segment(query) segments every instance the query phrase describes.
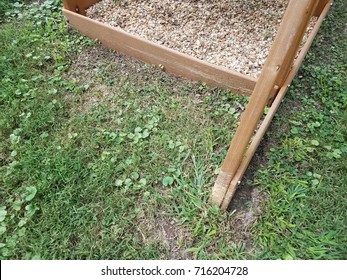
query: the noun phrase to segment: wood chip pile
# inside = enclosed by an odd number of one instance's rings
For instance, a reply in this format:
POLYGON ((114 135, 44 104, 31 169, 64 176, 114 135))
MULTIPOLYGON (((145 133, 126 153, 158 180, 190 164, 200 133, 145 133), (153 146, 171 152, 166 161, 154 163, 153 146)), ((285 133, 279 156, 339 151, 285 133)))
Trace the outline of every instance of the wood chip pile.
POLYGON ((131 34, 140 36, 151 41, 208 62, 254 77, 258 77, 280 24, 284 12, 289 0, 104 0, 87 9, 87 16, 106 24, 120 28, 131 34))

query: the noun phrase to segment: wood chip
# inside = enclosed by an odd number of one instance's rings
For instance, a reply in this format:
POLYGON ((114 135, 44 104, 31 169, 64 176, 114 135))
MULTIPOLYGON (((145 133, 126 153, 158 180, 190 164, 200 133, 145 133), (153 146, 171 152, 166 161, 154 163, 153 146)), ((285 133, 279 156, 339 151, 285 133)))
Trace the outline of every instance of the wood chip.
MULTIPOLYGON (((161 0, 104 0, 92 6, 87 11, 87 16, 91 18, 133 34, 202 60, 254 77, 258 77, 267 56, 272 43, 275 37, 283 15, 289 0, 161 0)), ((311 22, 306 35, 307 36, 315 23, 311 22)))

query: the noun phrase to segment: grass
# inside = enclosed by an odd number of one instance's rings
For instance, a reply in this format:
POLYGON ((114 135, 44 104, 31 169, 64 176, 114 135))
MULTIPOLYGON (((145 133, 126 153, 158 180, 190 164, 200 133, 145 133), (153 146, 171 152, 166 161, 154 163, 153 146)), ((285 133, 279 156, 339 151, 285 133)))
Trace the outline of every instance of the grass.
POLYGON ((202 84, 194 84, 171 77, 153 67, 144 65, 103 48, 68 29, 61 15, 59 1, 46 1, 42 4, 18 5, 7 15, 8 21, 0 26, 0 41, 4 43, 0 51, 0 185, 0 255, 2 259, 165 259, 175 258, 226 259, 260 258, 271 259, 337 259, 346 258, 346 152, 346 68, 343 1, 337 1, 305 63, 301 70, 302 79, 296 80, 268 135, 263 160, 248 184, 266 194, 261 203, 261 215, 251 223, 252 228, 235 229, 240 217, 237 212, 222 213, 208 202, 214 180, 247 99, 232 94, 228 91, 208 88, 202 84), (239 229, 252 238, 240 238, 239 229), (19 16, 23 18, 19 21, 10 20, 19 16), (336 27, 335 36, 329 30, 336 27))
POLYGON ((346 4, 342 1, 335 1, 334 5, 324 24, 299 73, 300 79, 296 79, 282 109, 277 116, 272 129, 270 129, 269 138, 275 138, 276 142, 266 155, 264 166, 260 168, 255 177, 255 182, 268 194, 264 213, 253 230, 257 237, 257 243, 260 247, 262 252, 259 258, 318 259, 347 259, 347 213, 346 209, 347 201, 347 113, 347 84, 345 78, 347 74, 347 36, 344 23, 346 18, 346 4))
POLYGON ((79 47, 92 48, 93 42, 86 41, 76 34, 68 31, 58 9, 50 1, 41 7, 31 6, 27 20, 20 24, 10 23, 4 26, 0 35, 5 46, 1 51, 1 71, 5 74, 2 85, 1 115, 2 193, 3 216, 2 227, 2 255, 6 258, 75 258, 80 259, 105 258, 170 258, 172 246, 181 246, 189 251, 179 249, 178 258, 189 254, 207 258, 203 249, 211 243, 217 233, 215 222, 222 216, 219 211, 208 203, 210 189, 213 182, 214 172, 220 165, 229 141, 228 130, 236 128, 244 97, 237 97, 228 92, 179 81, 162 74, 160 70, 140 65, 130 77, 118 73, 121 61, 110 62, 110 56, 116 54, 105 51, 105 58, 99 57, 95 70, 96 76, 84 84, 76 82, 73 78, 82 79, 86 73, 82 67, 83 76, 67 72, 73 56, 79 52, 79 47), (31 14, 41 14, 44 20, 38 25, 33 25, 31 14), (177 82, 181 85, 173 90, 170 85, 177 82), (176 229, 179 225, 181 236, 176 237, 176 229), (148 77, 141 77, 139 73, 147 73, 148 77), (20 33, 13 40, 13 33, 20 33), (165 235, 173 235, 167 241, 165 235))

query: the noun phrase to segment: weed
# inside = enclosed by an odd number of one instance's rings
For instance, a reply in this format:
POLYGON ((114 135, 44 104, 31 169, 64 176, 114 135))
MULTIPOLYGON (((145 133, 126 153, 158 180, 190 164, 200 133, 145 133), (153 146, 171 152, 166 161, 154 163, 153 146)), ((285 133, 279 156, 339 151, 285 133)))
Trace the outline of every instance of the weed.
MULTIPOLYGON (((333 38, 327 27, 342 27, 343 21, 334 15, 344 9, 336 8, 325 24, 323 31, 300 73, 303 79, 295 81, 285 105, 300 104, 292 113, 285 111, 277 115, 271 137, 276 146, 270 148, 253 180, 267 196, 261 218, 252 220, 254 245, 241 242, 233 235, 235 213, 223 213, 209 202, 211 188, 247 99, 233 95, 228 91, 208 88, 203 84, 187 83, 164 74, 160 70, 131 61, 113 52, 106 51, 68 28, 60 12, 60 1, 46 1, 41 4, 17 5, 7 10, 6 21, 0 28, 0 74, 0 257, 6 259, 157 259, 180 258, 217 259, 243 258, 294 259, 298 258, 337 259, 346 257, 346 142, 347 128, 345 80, 346 72, 346 41, 340 34, 333 38), (328 63, 317 63, 327 56, 320 51, 324 36, 328 36, 331 43, 328 63), (78 56, 84 54, 89 59, 97 59, 87 65, 81 63, 79 71, 73 71, 78 63, 78 56)), ((343 1, 334 1, 341 7, 343 1)))

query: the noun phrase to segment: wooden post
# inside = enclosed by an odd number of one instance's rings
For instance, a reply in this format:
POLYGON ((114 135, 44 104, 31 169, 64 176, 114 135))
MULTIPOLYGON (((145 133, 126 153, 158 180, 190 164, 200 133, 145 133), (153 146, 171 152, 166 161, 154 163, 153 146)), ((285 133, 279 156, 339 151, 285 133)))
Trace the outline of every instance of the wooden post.
POLYGON ((270 109, 256 133, 252 140, 252 142, 247 150, 243 159, 230 184, 223 201, 221 205, 221 210, 227 210, 230 202, 236 190, 238 183, 241 179, 258 147, 263 137, 283 99, 287 91, 289 85, 292 81, 304 59, 317 34, 322 23, 329 10, 332 0, 329 0, 319 17, 315 25, 306 42, 300 52, 299 56, 295 61, 288 75, 286 80, 283 85, 280 89, 277 96, 272 104, 270 109))
POLYGON ((309 22, 319 3, 317 0, 292 0, 289 3, 276 37, 271 48, 270 52, 245 111, 242 115, 240 123, 228 151, 220 172, 213 188, 212 197, 212 202, 221 206, 229 186, 241 162, 251 138, 257 125, 261 118, 270 95, 276 85, 283 80, 284 81, 289 72, 309 22))

